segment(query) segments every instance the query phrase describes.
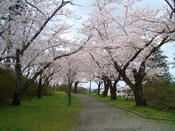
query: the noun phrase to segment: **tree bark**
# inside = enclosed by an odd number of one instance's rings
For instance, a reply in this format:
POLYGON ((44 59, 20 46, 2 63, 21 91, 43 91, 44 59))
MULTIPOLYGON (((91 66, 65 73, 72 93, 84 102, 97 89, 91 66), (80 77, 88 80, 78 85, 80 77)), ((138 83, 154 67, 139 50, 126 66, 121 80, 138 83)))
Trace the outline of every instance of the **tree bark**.
POLYGON ((39 84, 38 84, 37 97, 38 99, 42 97, 42 75, 40 73, 39 84))
POLYGON ((116 100, 117 98, 117 93, 116 95, 117 87, 116 89, 117 84, 120 79, 121 75, 119 74, 117 78, 116 80, 115 78, 113 85, 111 80, 111 100, 116 100))
POLYGON ((116 88, 114 88, 111 84, 110 88, 111 98, 111 100, 116 100, 117 99, 116 92, 116 88))
POLYGON ((96 83, 98 84, 97 95, 100 95, 100 90, 102 89, 100 89, 102 82, 98 82, 100 83, 96 83))
POLYGON ((145 62, 144 60, 141 64, 139 69, 138 72, 135 70, 133 70, 135 81, 135 90, 134 95, 135 93, 136 106, 146 106, 147 105, 146 101, 143 96, 142 83, 143 80, 145 75, 146 75, 145 72, 145 62))
POLYGON ((110 88, 111 100, 116 100, 117 96, 116 98, 116 87, 112 85, 112 82, 109 78, 107 81, 107 86, 110 88))
POLYGON ((71 99, 72 101, 71 97, 72 85, 71 81, 68 86, 68 105, 71 105, 71 99))
POLYGON ((142 80, 143 80, 141 76, 139 76, 137 72, 133 73, 136 74, 134 76, 135 80, 135 84, 132 84, 131 81, 127 78, 125 74, 123 75, 122 76, 125 81, 130 87, 134 94, 135 99, 136 103, 136 106, 146 106, 146 101, 143 97, 142 84, 142 80))
POLYGON ((22 88, 22 77, 21 70, 20 55, 20 51, 18 48, 16 51, 16 61, 15 70, 17 78, 16 87, 16 89, 13 97, 12 104, 13 105, 20 105, 21 100, 22 88))
POLYGON ((147 104, 146 105, 146 101, 143 97, 143 93, 142 88, 141 86, 135 88, 134 97, 135 95, 136 106, 146 106, 147 104))
POLYGON ((146 101, 143 97, 142 82, 144 78, 145 73, 144 75, 144 69, 145 63, 142 63, 142 64, 138 72, 135 70, 133 70, 135 80, 135 84, 133 92, 134 92, 135 99, 136 103, 136 106, 146 106, 146 101))
MULTIPOLYGON (((7 40, 7 45, 6 49, 8 56, 10 53, 10 49, 12 48, 12 44, 10 40, 8 38, 7 40)), ((5 62, 6 63, 5 66, 7 69, 10 69, 10 58, 7 58, 5 62)), ((11 25, 9 24, 7 30, 8 30, 8 34, 10 37, 11 33, 11 25)), ((9 16, 8 21, 10 24, 11 19, 11 15, 9 13, 8 18, 9 16)))
MULTIPOLYGON (((13 97, 12 105, 16 106, 20 105, 21 101, 21 95, 22 93, 20 89, 16 89, 13 97)), ((18 86, 17 84, 17 88, 20 88, 19 84, 18 86)))
MULTIPOLYGON (((120 69, 122 68, 116 63, 118 62, 113 61, 114 63, 115 68, 120 74, 124 80, 127 84, 128 85, 129 85, 134 94, 136 103, 136 106, 145 106, 146 104, 146 100, 143 98, 142 83, 143 80, 145 75, 145 61, 142 62, 140 66, 138 72, 135 68, 133 71, 134 75, 135 83, 132 83, 132 80, 129 79, 126 74, 126 69, 129 64, 129 62, 125 65, 124 69, 120 69)), ((133 58, 129 61, 133 61, 131 60, 134 59, 137 55, 136 53, 133 58)))
POLYGON ((102 97, 106 97, 108 92, 109 87, 107 85, 107 81, 106 80, 102 80, 104 81, 104 91, 102 95, 102 97))
POLYGON ((77 93, 78 91, 78 87, 79 81, 75 81, 74 89, 74 93, 77 93))

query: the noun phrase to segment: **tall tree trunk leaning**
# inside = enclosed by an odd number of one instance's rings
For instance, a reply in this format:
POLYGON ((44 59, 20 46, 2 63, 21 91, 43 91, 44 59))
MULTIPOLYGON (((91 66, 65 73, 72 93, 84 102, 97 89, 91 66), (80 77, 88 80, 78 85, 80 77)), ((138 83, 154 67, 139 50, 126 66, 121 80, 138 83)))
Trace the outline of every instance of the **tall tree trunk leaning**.
POLYGON ((79 81, 75 81, 74 86, 74 93, 77 93, 78 91, 78 87, 79 81))
POLYGON ((128 81, 128 78, 123 77, 125 81, 130 87, 134 94, 135 99, 136 103, 136 106, 146 106, 146 101, 143 96, 142 85, 142 80, 144 79, 136 79, 138 80, 134 83, 136 84, 131 83, 131 81, 128 81))
POLYGON ((145 75, 145 64, 143 61, 138 71, 135 69, 133 71, 134 75, 135 83, 132 83, 126 75, 125 73, 121 74, 126 83, 129 85, 134 94, 136 103, 136 106, 144 106, 148 105, 146 103, 146 101, 143 96, 142 83, 143 80, 145 75))

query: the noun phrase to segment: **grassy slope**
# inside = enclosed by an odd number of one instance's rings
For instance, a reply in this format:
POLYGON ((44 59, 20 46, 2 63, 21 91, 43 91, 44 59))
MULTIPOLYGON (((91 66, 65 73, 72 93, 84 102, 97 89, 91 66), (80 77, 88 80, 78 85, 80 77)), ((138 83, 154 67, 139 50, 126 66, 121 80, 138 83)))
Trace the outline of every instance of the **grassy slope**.
POLYGON ((78 98, 77 98, 73 96, 72 99, 72 105, 70 106, 67 105, 67 97, 64 93, 60 93, 60 92, 53 96, 46 96, 39 100, 38 99, 34 99, 30 102, 28 101, 24 101, 19 107, 15 107, 8 105, 4 106, 0 106, 0 130, 3 131, 55 131, 66 131, 75 126, 76 126, 77 121, 79 116, 79 112, 81 111, 81 104, 78 98))
MULTIPOLYGON (((175 119, 175 114, 168 112, 155 110, 155 109, 147 107, 136 107, 135 101, 129 100, 123 99, 125 98, 118 97, 117 100, 112 100, 111 101, 109 96, 104 98, 105 97, 98 96, 96 95, 94 96, 101 100, 107 102, 118 105, 124 108, 140 113, 146 116, 158 117, 165 118, 175 119)), ((163 121, 163 123, 166 123, 175 125, 175 122, 167 121, 163 121)))

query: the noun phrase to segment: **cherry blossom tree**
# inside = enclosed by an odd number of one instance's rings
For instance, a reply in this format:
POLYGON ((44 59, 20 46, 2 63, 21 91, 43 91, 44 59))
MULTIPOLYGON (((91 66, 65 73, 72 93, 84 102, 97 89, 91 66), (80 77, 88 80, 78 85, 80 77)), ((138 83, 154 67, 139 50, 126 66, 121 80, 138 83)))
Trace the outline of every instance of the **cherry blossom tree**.
POLYGON ((170 16, 169 12, 158 9, 158 10, 146 8, 136 7, 135 1, 130 0, 122 1, 116 5, 112 3, 112 4, 105 1, 100 0, 96 0, 94 4, 96 8, 92 14, 92 17, 88 21, 89 25, 85 27, 86 33, 93 32, 95 36, 91 40, 92 44, 100 45, 101 43, 101 48, 105 49, 106 52, 108 52, 109 57, 113 64, 117 72, 121 75, 123 80, 129 85, 134 93, 137 106, 142 106, 147 104, 143 97, 142 87, 142 83, 146 74, 146 64, 148 60, 153 54, 155 52, 163 45, 171 41, 173 37, 174 33, 174 27, 172 18, 168 16, 170 16))
MULTIPOLYGON (((38 1, 40 2, 34 1, 20 0, 18 1, 1 1, 1 10, 0 14, 2 14, 0 35, 1 37, 1 55, 0 59, 1 63, 7 62, 6 63, 14 65, 17 78, 17 82, 16 89, 13 100, 13 105, 20 105, 21 97, 23 93, 40 74, 46 69, 52 65, 54 61, 62 57, 70 55, 79 51, 82 47, 70 53, 58 53, 58 49, 54 48, 56 46, 52 44, 57 41, 52 42, 52 38, 48 39, 47 44, 47 48, 42 45, 45 39, 45 32, 48 32, 48 34, 52 34, 51 36, 55 37, 55 34, 62 31, 62 28, 56 28, 58 24, 56 25, 53 21, 56 15, 62 16, 71 12, 68 10, 63 10, 63 7, 68 4, 72 4, 72 2, 63 0, 54 2, 54 1, 49 2, 47 1, 38 1), (23 73, 30 74, 30 79, 23 85, 21 84, 21 80, 23 73), (40 58, 47 57, 47 60, 41 59, 38 62, 36 56, 37 58, 40 54, 40 58), (49 26, 56 29, 54 31, 50 30, 46 30, 49 26), (30 70, 31 64, 34 69, 38 70, 35 72, 30 70), (32 57, 32 53, 35 52, 33 59, 32 57), (28 73, 26 73, 26 69, 28 69, 28 73), (53 54, 55 52, 58 54, 53 54), (49 52, 52 51, 52 54, 49 52), (37 64, 35 62, 37 61, 37 64)), ((68 42, 56 40, 63 44, 68 42)), ((73 48, 69 50, 72 51, 73 48)))
POLYGON ((74 81, 75 83, 80 80, 81 80, 79 76, 81 76, 82 71, 81 68, 82 67, 81 64, 81 59, 78 58, 80 58, 78 54, 80 53, 69 56, 63 58, 59 60, 59 61, 61 68, 61 69, 58 74, 57 80, 58 82, 58 78, 62 80, 60 81, 64 82, 62 83, 68 87, 67 89, 68 99, 69 97, 68 105, 71 105, 71 98, 72 88, 74 81))
MULTIPOLYGON (((93 61, 95 62, 98 69, 94 73, 93 71, 93 76, 98 78, 102 80, 104 83, 104 88, 103 97, 107 96, 108 90, 109 89, 110 89, 111 99, 111 100, 115 100, 117 96, 116 95, 116 86, 120 79, 120 75, 115 71, 114 66, 109 62, 111 61, 106 61, 106 59, 108 60, 110 59, 105 57, 105 59, 101 57, 101 60, 97 60, 90 52, 90 55, 93 61)), ((102 83, 99 83, 99 87, 101 84, 102 83)), ((94 55, 97 56, 97 55, 98 54, 94 55)))

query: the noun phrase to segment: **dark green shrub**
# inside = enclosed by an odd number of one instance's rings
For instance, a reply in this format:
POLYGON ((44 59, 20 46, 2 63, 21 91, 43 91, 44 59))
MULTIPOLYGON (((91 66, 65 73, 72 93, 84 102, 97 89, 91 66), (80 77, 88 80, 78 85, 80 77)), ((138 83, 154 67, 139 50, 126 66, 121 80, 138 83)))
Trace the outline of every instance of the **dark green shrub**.
POLYGON ((67 92, 68 87, 66 86, 68 85, 57 85, 56 88, 56 90, 67 92))
POLYGON ((0 69, 0 103, 4 102, 8 102, 9 100, 10 99, 11 99, 15 90, 16 82, 16 76, 14 72, 10 70, 8 70, 0 69))
MULTIPOLYGON (((0 103, 9 103, 13 97, 16 87, 16 75, 12 70, 2 69, 0 67, 0 103)), ((33 96, 34 98, 37 94, 38 83, 34 82, 25 92, 23 96, 23 99, 27 99, 31 100, 33 96)), ((51 95, 52 93, 52 89, 51 87, 47 87, 45 86, 42 91, 42 95, 51 95)), ((24 84, 27 80, 24 76, 22 79, 22 83, 24 84)))
POLYGON ((153 79, 155 80, 150 81, 146 84, 144 86, 143 90, 144 96, 147 102, 148 106, 155 108, 155 109, 168 111, 175 112, 175 87, 173 83, 167 80, 157 79, 153 79))

